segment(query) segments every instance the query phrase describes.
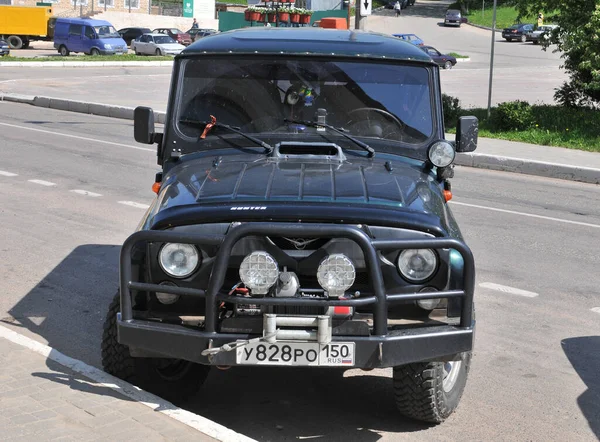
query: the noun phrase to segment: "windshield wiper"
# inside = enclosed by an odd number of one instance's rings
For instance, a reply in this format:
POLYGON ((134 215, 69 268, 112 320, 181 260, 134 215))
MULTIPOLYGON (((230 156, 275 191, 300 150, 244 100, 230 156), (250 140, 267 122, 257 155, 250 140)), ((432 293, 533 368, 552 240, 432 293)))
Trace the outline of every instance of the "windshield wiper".
POLYGON ((328 124, 311 121, 296 120, 284 119, 284 121, 288 123, 299 124, 308 126, 313 127, 323 127, 333 131, 341 135, 350 140, 360 147, 368 152, 368 157, 374 157, 375 153, 374 149, 367 144, 348 134, 346 129, 342 128, 335 127, 328 124))
POLYGON ((223 123, 218 123, 215 117, 211 115, 211 121, 203 121, 187 119, 180 119, 179 123, 198 126, 204 126, 204 130, 200 138, 204 139, 208 133, 213 127, 222 128, 239 135, 259 145, 264 148, 267 154, 272 153, 273 151, 273 147, 267 143, 259 139, 245 133, 238 127, 231 126, 223 123))

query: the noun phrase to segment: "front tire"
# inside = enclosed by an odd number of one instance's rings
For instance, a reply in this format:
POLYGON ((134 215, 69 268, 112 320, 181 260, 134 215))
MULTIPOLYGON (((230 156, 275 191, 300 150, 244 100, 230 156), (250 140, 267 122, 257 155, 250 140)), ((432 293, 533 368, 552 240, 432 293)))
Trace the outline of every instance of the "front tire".
POLYGON ((60 52, 61 56, 69 56, 70 53, 66 46, 62 45, 61 45, 59 49, 59 54, 60 52))
POLYGON ((162 53, 160 49, 156 49, 155 54, 157 56, 162 56, 162 53))
POLYGON ((449 70, 452 69, 453 65, 451 61, 446 61, 444 64, 444 68, 445 70, 449 70))
POLYGON ((191 398, 199 391, 210 371, 210 366, 198 364, 187 361, 169 358, 136 358, 132 357, 127 346, 120 344, 117 339, 117 314, 120 310, 120 297, 118 292, 110 305, 104 324, 102 342, 102 368, 108 373, 136 385, 145 390, 171 401, 184 400, 191 398))
POLYGON ((416 363, 393 367, 393 382, 397 408, 402 415, 417 420, 432 423, 441 423, 451 415, 457 407, 459 403, 466 385, 472 353, 467 352, 462 354, 460 361, 444 362, 416 363))
POLYGON ((90 52, 90 55, 94 56, 98 56, 100 55, 100 51, 96 48, 92 48, 90 52))

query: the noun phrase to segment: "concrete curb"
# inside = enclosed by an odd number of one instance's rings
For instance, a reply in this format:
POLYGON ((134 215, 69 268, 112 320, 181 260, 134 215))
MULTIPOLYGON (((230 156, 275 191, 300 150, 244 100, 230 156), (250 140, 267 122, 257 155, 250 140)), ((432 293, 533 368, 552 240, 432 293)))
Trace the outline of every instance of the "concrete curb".
MULTIPOLYGON (((595 184, 600 184, 600 169, 591 168, 517 158, 475 153, 458 153, 455 161, 456 165, 525 174, 595 184)), ((130 107, 87 102, 40 96, 31 96, 15 94, 0 94, 0 101, 6 101, 29 104, 35 106, 122 119, 132 120, 134 108, 130 107)), ((165 112, 155 112, 156 121, 162 125, 165 121, 165 112)))
POLYGON ((467 58, 456 58, 457 62, 467 62, 471 61, 470 57, 465 57, 467 58))
MULTIPOLYGON (((493 28, 481 25, 470 23, 468 22, 464 24, 471 26, 482 29, 491 31, 492 29, 493 28)), ((496 28, 496 31, 501 30, 501 28, 496 28)))
POLYGON ((172 66, 173 61, 167 60, 165 61, 123 61, 89 62, 67 61, 27 62, 20 62, 0 61, 0 67, 69 67, 168 67, 172 66))
MULTIPOLYGON (((19 103, 30 104, 39 107, 82 113, 129 120, 133 120, 134 108, 130 107, 72 100, 51 97, 39 96, 32 96, 17 94, 0 94, 0 101, 7 101, 19 103)), ((155 111, 155 116, 157 123, 164 124, 165 118, 165 112, 161 112, 155 111)))
POLYGON ((524 159, 509 157, 484 154, 470 153, 458 153, 455 162, 456 165, 525 174, 594 184, 600 184, 600 169, 588 168, 577 166, 524 159))

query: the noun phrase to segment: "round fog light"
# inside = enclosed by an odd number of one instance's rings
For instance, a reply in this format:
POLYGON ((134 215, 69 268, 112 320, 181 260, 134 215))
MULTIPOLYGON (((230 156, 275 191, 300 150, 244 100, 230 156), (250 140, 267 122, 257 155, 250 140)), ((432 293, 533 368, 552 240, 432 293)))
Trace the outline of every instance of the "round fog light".
POLYGON ((278 264, 272 256, 266 252, 262 251, 256 251, 246 256, 241 263, 239 271, 240 278, 245 285, 252 291, 252 294, 267 294, 269 290, 277 281, 279 275, 278 264))
MULTIPOLYGON (((155 292, 156 296, 159 302, 163 304, 168 305, 172 304, 178 301, 180 297, 180 295, 173 294, 160 292, 155 292)), ((177 285, 174 283, 167 281, 163 282, 162 282, 158 285, 168 286, 172 286, 176 287, 177 285)))
POLYGON ((322 288, 327 291, 330 296, 342 296, 353 284, 355 280, 355 268, 351 260, 343 254, 332 254, 325 258, 320 264, 318 268, 317 275, 318 281, 322 288))

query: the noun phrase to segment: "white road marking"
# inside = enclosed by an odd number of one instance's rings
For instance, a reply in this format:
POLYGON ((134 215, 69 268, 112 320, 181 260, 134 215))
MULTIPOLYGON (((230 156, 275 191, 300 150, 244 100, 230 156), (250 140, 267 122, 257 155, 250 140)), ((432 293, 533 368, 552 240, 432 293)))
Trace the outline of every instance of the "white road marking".
POLYGON ((12 177, 19 175, 14 173, 4 171, 0 171, 0 174, 1 176, 12 177))
POLYGON ((33 179, 27 181, 29 182, 49 187, 51 186, 55 186, 56 184, 52 182, 41 180, 33 179))
POLYGON ((459 205, 469 207, 493 211, 534 218, 541 219, 575 225, 583 226, 587 227, 600 228, 600 225, 563 219, 521 212, 491 207, 465 203, 453 201, 450 201, 451 204, 459 205))
POLYGON ((595 307, 590 310, 596 313, 600 313, 600 307, 595 307))
POLYGON ((479 286, 485 288, 497 291, 504 293, 532 298, 539 296, 539 294, 534 292, 527 291, 520 289, 502 285, 493 283, 480 283, 479 286))
POLYGON ((33 351, 92 380, 96 387, 110 388, 118 393, 144 405, 158 412, 166 415, 196 430, 220 441, 227 442, 257 442, 248 437, 201 416, 182 409, 163 399, 87 364, 81 361, 65 355, 57 350, 17 333, 6 327, 0 325, 0 337, 33 351))
POLYGON ((86 141, 96 142, 119 147, 123 147, 131 149, 138 150, 146 151, 155 153, 157 149, 146 148, 123 144, 92 138, 68 134, 46 130, 5 123, 0 123, 0 125, 10 127, 27 130, 35 132, 43 133, 61 136, 86 141))
POLYGON ((98 197, 102 196, 101 194, 79 189, 73 189, 75 190, 70 190, 70 192, 92 197, 98 197))
POLYGON ((148 209, 150 206, 148 204, 144 204, 131 201, 118 201, 119 204, 121 204, 137 208, 144 209, 148 209))

